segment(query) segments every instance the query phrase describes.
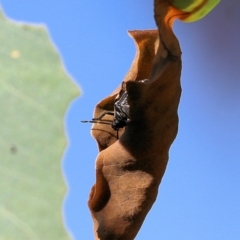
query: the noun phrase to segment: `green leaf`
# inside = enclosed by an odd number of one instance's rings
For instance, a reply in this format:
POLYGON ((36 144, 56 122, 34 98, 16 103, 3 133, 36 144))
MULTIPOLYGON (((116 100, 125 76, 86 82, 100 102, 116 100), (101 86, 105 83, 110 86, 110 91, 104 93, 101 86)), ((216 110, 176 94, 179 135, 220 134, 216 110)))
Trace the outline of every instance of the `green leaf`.
POLYGON ((183 21, 187 22, 191 22, 199 20, 205 16, 211 11, 215 8, 215 6, 221 1, 219 0, 172 0, 171 2, 173 6, 185 12, 190 13, 188 17, 183 20, 183 21))
POLYGON ((64 117, 71 100, 79 94, 79 90, 66 73, 62 65, 59 55, 50 40, 46 28, 42 26, 36 26, 25 24, 19 24, 6 20, 2 12, 0 15, 0 102, 0 150, 1 154, 0 161, 0 239, 37 240, 69 239, 62 220, 62 203, 66 192, 66 188, 61 170, 61 160, 67 143, 64 128, 64 117))

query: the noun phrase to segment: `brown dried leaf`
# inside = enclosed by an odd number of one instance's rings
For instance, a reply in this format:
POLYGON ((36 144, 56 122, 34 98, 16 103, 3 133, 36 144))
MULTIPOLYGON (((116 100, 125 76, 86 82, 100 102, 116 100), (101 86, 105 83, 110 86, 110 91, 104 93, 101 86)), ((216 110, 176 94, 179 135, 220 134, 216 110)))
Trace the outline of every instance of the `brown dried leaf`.
MULTIPOLYGON (((133 38, 136 46, 136 53, 135 58, 129 71, 126 75, 123 81, 125 82, 132 81, 136 81, 149 78, 151 70, 153 60, 155 56, 158 45, 158 34, 157 30, 147 30, 143 31, 128 31, 129 35, 133 38)), ((110 125, 97 124, 93 124, 91 134, 95 138, 97 142, 99 147, 99 152, 106 148, 113 144, 117 139, 117 134, 110 125)), ((99 117, 103 112, 108 111, 113 111, 114 107, 114 100, 116 96, 121 89, 121 84, 111 95, 99 102, 96 106, 94 113, 94 117, 99 117)), ((108 121, 112 121, 113 117, 111 116, 105 115, 104 120, 108 121)), ((125 129, 119 130, 119 136, 121 136, 125 129)))
MULTIPOLYGON (((96 183, 93 187, 90 195, 89 204, 94 223, 95 239, 108 240, 130 240, 134 239, 157 196, 158 188, 166 168, 168 160, 168 151, 177 134, 178 122, 178 116, 177 111, 181 93, 180 79, 181 71, 181 52, 178 41, 172 30, 173 20, 178 16, 179 11, 170 6, 167 1, 155 1, 155 19, 158 27, 159 43, 156 30, 146 31, 135 31, 129 32, 137 44, 137 53, 132 66, 125 79, 128 96, 128 102, 130 106, 130 119, 126 128, 121 133, 121 137, 117 141, 115 132, 109 125, 93 124, 92 134, 98 142, 100 151, 96 163, 96 183), (149 77, 149 82, 143 83, 136 81, 149 77), (158 49, 156 54, 156 45, 158 49)), ((111 95, 100 102, 96 107, 94 116, 96 117, 104 111, 113 109, 114 99, 120 88, 118 88, 111 95)))

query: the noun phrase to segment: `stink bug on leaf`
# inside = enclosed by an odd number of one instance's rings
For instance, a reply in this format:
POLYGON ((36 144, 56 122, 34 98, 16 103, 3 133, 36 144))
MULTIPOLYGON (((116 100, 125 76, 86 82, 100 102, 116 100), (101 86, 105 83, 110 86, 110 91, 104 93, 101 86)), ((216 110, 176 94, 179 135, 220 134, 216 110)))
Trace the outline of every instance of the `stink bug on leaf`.
MULTIPOLYGON (((122 86, 120 91, 116 97, 114 101, 114 110, 112 111, 107 111, 103 112, 100 116, 89 121, 80 121, 83 123, 94 123, 107 124, 112 126, 112 128, 118 132, 119 129, 124 127, 127 126, 127 123, 129 119, 129 106, 127 98, 128 98, 128 94, 125 87, 125 82, 122 82, 122 86), (103 118, 106 115, 112 115, 113 117, 113 121, 111 122, 104 121, 103 118)), ((148 79, 138 81, 144 83, 148 81, 148 79)))

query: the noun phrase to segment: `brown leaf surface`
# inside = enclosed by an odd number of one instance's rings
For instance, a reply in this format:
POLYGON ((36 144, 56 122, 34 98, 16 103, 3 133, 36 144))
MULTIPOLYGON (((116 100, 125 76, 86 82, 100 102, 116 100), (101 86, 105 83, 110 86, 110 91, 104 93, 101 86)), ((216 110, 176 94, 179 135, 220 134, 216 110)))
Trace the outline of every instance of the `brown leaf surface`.
MULTIPOLYGON (((93 218, 95 239, 108 240, 130 240, 134 239, 157 196, 158 188, 167 165, 169 148, 176 136, 178 127, 178 116, 177 111, 181 93, 180 79, 181 71, 181 52, 178 41, 172 30, 173 20, 181 13, 169 5, 167 1, 155 1, 154 10, 158 30, 142 31, 131 31, 130 34, 137 44, 137 53, 131 68, 125 78, 128 95, 128 102, 130 106, 130 119, 126 128, 120 134, 119 140, 116 139, 116 132, 107 125, 93 124, 92 133, 99 145, 100 152, 96 161, 96 182, 91 191, 89 201, 89 206, 93 218), (136 81, 149 77, 149 82, 143 83, 136 81)), ((114 98, 120 89, 119 86, 111 95, 100 102, 96 107, 94 117, 98 117, 103 112, 107 110, 113 111, 114 98)))

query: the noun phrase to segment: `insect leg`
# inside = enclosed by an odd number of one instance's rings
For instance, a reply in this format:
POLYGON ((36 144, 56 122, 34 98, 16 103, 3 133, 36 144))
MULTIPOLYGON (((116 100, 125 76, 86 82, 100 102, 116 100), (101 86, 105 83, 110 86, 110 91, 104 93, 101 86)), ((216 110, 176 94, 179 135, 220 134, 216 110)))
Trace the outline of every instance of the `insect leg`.
POLYGON ((114 115, 114 113, 109 111, 105 111, 107 112, 102 113, 99 117, 91 119, 94 120, 100 120, 106 115, 114 115))
POLYGON ((98 117, 96 118, 92 118, 92 120, 88 121, 90 120, 86 121, 80 121, 83 123, 98 123, 103 124, 112 125, 112 121, 105 120, 105 121, 103 120, 102 122, 101 119, 106 115, 114 115, 114 113, 109 111, 107 111, 105 112, 98 117))

